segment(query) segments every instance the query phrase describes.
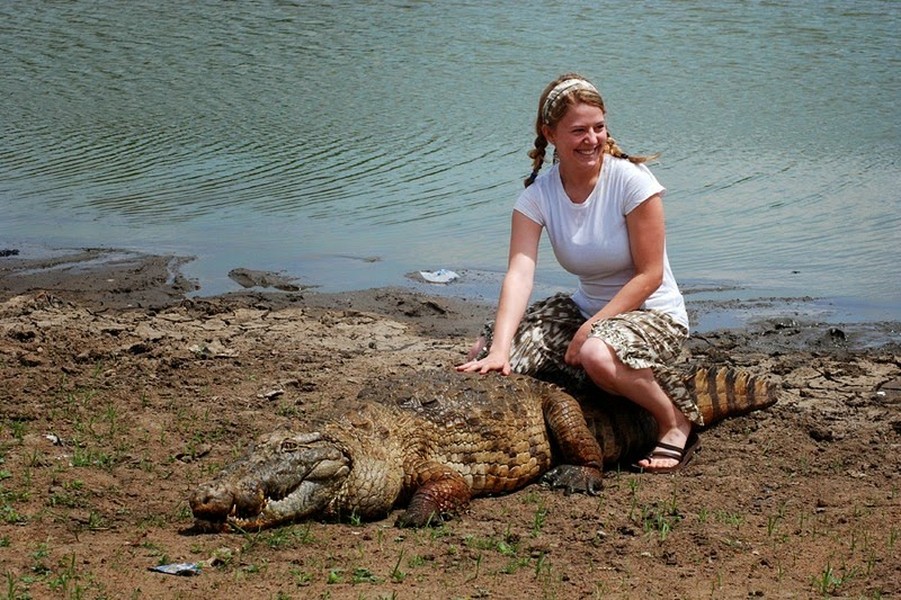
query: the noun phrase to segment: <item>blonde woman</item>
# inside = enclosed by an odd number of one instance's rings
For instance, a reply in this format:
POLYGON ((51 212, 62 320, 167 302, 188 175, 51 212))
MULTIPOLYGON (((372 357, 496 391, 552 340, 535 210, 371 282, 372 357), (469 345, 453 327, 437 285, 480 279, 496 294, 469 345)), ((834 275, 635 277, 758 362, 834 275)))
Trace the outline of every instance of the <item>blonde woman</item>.
POLYGON ((648 472, 668 472, 685 465, 698 445, 692 424, 703 424, 693 400, 663 390, 671 374, 668 368, 678 357, 689 332, 684 300, 672 273, 666 252, 663 201, 665 190, 644 163, 649 157, 626 155, 607 131, 605 105, 596 87, 579 74, 567 73, 549 84, 539 98, 534 149, 529 152, 534 167, 513 210, 507 271, 503 281, 496 316, 473 346, 467 362, 457 367, 459 371, 478 372, 524 373, 551 380, 577 382, 587 377, 602 390, 625 397, 648 410, 658 422, 658 445, 635 465, 648 472), (540 237, 545 229, 559 264, 580 280, 573 294, 559 294, 527 306, 532 290, 540 237), (553 165, 540 174, 549 144, 554 148, 553 165))

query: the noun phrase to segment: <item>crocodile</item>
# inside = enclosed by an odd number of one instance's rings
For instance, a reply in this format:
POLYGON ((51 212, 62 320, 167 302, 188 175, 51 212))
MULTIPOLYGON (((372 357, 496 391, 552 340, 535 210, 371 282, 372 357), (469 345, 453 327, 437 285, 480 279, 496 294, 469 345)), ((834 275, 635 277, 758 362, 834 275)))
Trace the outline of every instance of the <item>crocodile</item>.
MULTIPOLYGON (((446 368, 368 382, 354 400, 336 403, 335 411, 302 431, 279 430, 262 436, 243 455, 212 480, 197 487, 189 499, 197 532, 212 532, 257 530, 306 519, 381 519, 397 508, 404 508, 395 524, 402 527, 419 527, 442 522, 464 508, 473 497, 508 493, 538 480, 569 493, 597 494, 602 486, 603 468, 646 450, 657 438, 657 425, 649 413, 626 400, 593 391, 593 397, 576 398, 558 386, 523 375, 464 374, 446 368)), ((770 406, 777 400, 777 385, 767 378, 755 376, 742 369, 699 367, 685 377, 686 388, 695 396, 707 427, 725 418, 770 406)))

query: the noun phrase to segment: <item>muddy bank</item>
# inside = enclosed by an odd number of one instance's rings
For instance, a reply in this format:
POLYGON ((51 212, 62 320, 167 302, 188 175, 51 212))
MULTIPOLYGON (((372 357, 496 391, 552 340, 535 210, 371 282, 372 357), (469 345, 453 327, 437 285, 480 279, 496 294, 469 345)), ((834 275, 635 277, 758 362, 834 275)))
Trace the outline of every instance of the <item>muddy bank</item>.
POLYGON ((746 329, 709 331, 692 337, 690 348, 697 359, 741 365, 779 378, 784 395, 775 407, 716 425, 702 432, 702 450, 684 471, 665 476, 609 471, 601 496, 566 496, 535 485, 504 497, 477 499, 461 517, 434 531, 396 530, 393 517, 372 523, 306 523, 257 534, 190 535, 189 490, 228 463, 255 435, 308 420, 338 400, 354 396, 370 378, 457 364, 491 307, 472 302, 394 288, 331 295, 305 289, 278 292, 256 286, 215 298, 184 297, 191 284, 180 280, 171 258, 122 254, 105 265, 102 251, 88 251, 82 260, 14 264, 15 256, 0 258, 0 567, 10 597, 68 597, 203 598, 238 595, 267 598, 648 598, 727 598, 892 597, 901 594, 901 563, 897 562, 901 500, 896 456, 901 446, 901 353, 896 343, 862 343, 854 329, 772 318, 746 329), (150 571, 152 566, 179 562, 206 564, 196 577, 178 577, 150 571))

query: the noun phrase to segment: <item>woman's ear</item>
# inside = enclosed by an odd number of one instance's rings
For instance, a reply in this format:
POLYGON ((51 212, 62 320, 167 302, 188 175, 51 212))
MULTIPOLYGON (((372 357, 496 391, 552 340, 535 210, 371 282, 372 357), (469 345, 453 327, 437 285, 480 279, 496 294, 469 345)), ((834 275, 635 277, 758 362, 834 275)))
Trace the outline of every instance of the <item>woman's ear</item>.
POLYGON ((542 133, 545 138, 550 144, 555 145, 554 138, 554 129, 548 125, 544 124, 541 128, 542 133))

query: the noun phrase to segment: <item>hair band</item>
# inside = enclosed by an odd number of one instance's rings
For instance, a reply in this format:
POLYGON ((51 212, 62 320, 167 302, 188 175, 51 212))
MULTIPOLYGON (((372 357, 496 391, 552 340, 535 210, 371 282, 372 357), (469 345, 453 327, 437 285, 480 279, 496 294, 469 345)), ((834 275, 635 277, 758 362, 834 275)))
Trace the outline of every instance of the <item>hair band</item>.
POLYGON ((548 94, 542 109, 542 120, 546 125, 549 121, 549 116, 551 111, 558 100, 570 92, 579 89, 592 91, 596 94, 600 95, 596 88, 589 82, 583 79, 574 78, 565 80, 556 85, 548 94))

